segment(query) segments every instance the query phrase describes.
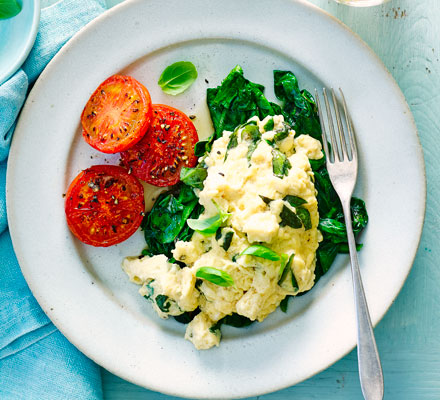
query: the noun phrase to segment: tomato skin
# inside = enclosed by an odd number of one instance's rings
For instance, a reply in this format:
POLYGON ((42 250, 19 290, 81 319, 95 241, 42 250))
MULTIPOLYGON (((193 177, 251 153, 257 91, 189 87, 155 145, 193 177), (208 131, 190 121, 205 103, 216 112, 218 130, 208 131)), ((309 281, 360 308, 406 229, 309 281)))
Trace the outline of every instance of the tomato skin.
POLYGON ((149 92, 141 83, 129 76, 113 75, 100 84, 87 102, 81 115, 81 121, 83 130, 82 134, 86 142, 94 148, 105 153, 115 153, 125 150, 141 140, 148 128, 152 119, 152 106, 149 92))
POLYGON ((67 223, 72 233, 83 243, 99 247, 107 247, 122 242, 132 235, 139 227, 142 221, 145 208, 143 187, 138 180, 124 169, 118 166, 108 165, 95 165, 81 172, 71 183, 66 194, 65 209, 67 223))
POLYGON ((180 171, 183 166, 188 167, 194 167, 197 162, 197 158, 194 153, 194 147, 198 140, 197 132, 191 120, 181 111, 169 106, 160 104, 153 104, 153 119, 147 132, 143 138, 135 145, 129 149, 121 153, 121 165, 129 169, 135 176, 144 181, 153 185, 161 187, 174 185, 180 181, 180 171))

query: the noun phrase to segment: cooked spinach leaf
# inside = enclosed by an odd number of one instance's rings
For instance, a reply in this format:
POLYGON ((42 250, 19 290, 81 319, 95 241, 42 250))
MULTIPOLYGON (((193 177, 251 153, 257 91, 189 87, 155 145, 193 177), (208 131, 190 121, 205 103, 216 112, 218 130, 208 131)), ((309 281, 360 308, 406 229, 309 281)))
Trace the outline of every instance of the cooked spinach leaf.
POLYGON ((203 207, 198 204, 198 199, 190 186, 180 184, 169 191, 164 193, 159 196, 150 212, 145 217, 141 226, 144 232, 147 248, 143 252, 144 255, 150 255, 164 254, 168 257, 171 257, 171 250, 174 249, 174 242, 177 240, 189 240, 193 232, 186 224, 186 220, 190 217, 197 218, 203 210, 203 207))
MULTIPOLYGON (((338 252, 344 254, 348 254, 349 252, 349 247, 347 243, 341 243, 338 248, 338 252)), ((356 251, 360 251, 362 249, 363 245, 364 244, 356 244, 356 251)))
POLYGON ((226 316, 221 320, 223 324, 231 326, 238 328, 245 327, 251 325, 254 321, 244 316, 235 313, 226 316))
POLYGON ((151 299, 154 294, 154 289, 151 285, 154 281, 154 279, 150 281, 145 287, 147 290, 147 294, 143 297, 149 300, 151 300, 151 299))
POLYGON ((183 324, 187 324, 193 320, 196 315, 200 313, 200 309, 198 308, 196 308, 196 310, 188 312, 185 312, 177 316, 174 316, 174 319, 178 322, 183 324))
POLYGON ((302 227, 302 222, 300 218, 290 209, 286 206, 284 204, 282 210, 280 213, 281 223, 280 221, 280 226, 289 226, 295 229, 298 229, 302 227))
POLYGON ((180 172, 180 180, 187 185, 196 188, 203 189, 203 183, 207 176, 207 169, 199 166, 193 168, 183 167, 180 172))
POLYGON ((228 75, 223 81, 221 85, 216 88, 207 89, 207 103, 213 123, 215 131, 215 138, 220 137, 224 130, 232 131, 238 126, 244 123, 251 117, 256 116, 262 119, 268 115, 274 115, 279 114, 281 110, 279 106, 268 101, 263 93, 264 89, 262 85, 256 84, 251 82, 245 78, 241 67, 238 64, 228 75))
POLYGON ((169 300, 168 296, 160 294, 156 296, 155 301, 158 307, 162 312, 167 313, 168 313, 171 306, 171 302, 169 300))
POLYGON ((293 297, 289 295, 287 295, 280 303, 280 308, 282 312, 286 313, 288 308, 288 302, 290 297, 293 297))
POLYGON ((234 232, 231 228, 219 228, 216 233, 215 238, 219 243, 222 248, 226 251, 228 250, 231 244, 233 238, 234 232))
POLYGON ((307 203, 307 201, 297 196, 290 195, 286 195, 283 199, 283 200, 287 201, 290 205, 294 207, 298 207, 302 205, 307 203))
POLYGON ((238 328, 246 327, 250 325, 255 322, 244 316, 240 315, 236 313, 234 313, 224 317, 218 321, 210 328, 211 332, 218 330, 219 330, 222 325, 227 325, 232 326, 238 328))
MULTIPOLYGON (((256 125, 250 124, 252 125, 247 125, 243 127, 242 132, 241 130, 242 139, 246 140, 250 143, 248 145, 247 160, 250 162, 253 153, 261 140, 261 134, 258 127, 256 125)), ((253 122, 255 121, 251 121, 249 122, 253 122)))
POLYGON ((212 147, 212 143, 214 139, 214 135, 212 135, 206 140, 197 142, 194 148, 194 152, 196 157, 202 157, 205 153, 210 152, 210 151, 212 147))
POLYGON ((226 151, 224 160, 226 161, 228 154, 229 150, 233 149, 233 148, 237 147, 238 143, 237 132, 237 130, 233 130, 235 131, 230 135, 229 140, 226 151))
POLYGON ((310 212, 306 209, 302 207, 298 206, 297 208, 296 206, 296 214, 299 218, 301 221, 303 225, 305 230, 308 230, 312 228, 312 226, 310 212))
POLYGON ((274 175, 280 178, 284 178, 283 177, 288 175, 288 172, 291 167, 291 165, 285 154, 280 151, 276 149, 272 149, 272 157, 273 171, 274 175))
POLYGON ((274 87, 276 97, 283 102, 283 107, 282 112, 287 123, 291 125, 298 135, 303 134, 308 134, 316 139, 320 140, 321 136, 321 131, 315 102, 312 95, 307 90, 300 90, 296 76, 292 72, 275 70, 274 73, 274 87))
POLYGON ((267 197, 260 195, 260 198, 267 204, 268 204, 272 201, 274 200, 267 197))
POLYGON ((234 285, 234 281, 232 277, 226 272, 212 267, 200 267, 197 271, 195 276, 198 278, 204 279, 210 282, 219 286, 228 287, 234 285))

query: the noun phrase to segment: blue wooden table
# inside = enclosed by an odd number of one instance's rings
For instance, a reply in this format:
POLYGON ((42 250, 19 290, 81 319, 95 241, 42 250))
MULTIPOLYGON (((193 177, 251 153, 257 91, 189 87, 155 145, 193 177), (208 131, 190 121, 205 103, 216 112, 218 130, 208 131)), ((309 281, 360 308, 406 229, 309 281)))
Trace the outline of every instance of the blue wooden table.
MULTIPOLYGON (((399 85, 405 96, 415 118, 424 152, 427 174, 427 190, 428 194, 425 225, 422 238, 415 263, 403 289, 387 314, 375 329, 378 346, 383 365, 385 382, 385 399, 405 400, 440 399, 440 195, 440 9, 440 0, 392 0, 384 5, 366 9, 352 8, 336 4, 333 0, 310 0, 315 4, 340 19, 365 40, 383 61, 399 85)), ((258 397, 262 400, 289 399, 301 400, 320 399, 326 400, 341 399, 354 400, 362 398, 358 377, 356 352, 354 351, 325 371, 302 383, 284 390, 258 397)), ((122 380, 103 369, 102 374, 105 399, 153 399, 170 400, 174 398, 146 390, 122 380)), ((257 5, 263 7, 271 0, 256 0, 257 5)), ((107 0, 110 7, 122 0, 107 0)))

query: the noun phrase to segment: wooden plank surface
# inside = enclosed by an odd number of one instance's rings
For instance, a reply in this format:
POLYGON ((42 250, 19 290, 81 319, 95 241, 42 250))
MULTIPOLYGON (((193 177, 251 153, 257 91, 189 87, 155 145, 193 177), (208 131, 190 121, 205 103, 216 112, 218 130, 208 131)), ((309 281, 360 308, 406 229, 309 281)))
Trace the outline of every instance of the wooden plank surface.
MULTIPOLYGON (((428 198, 425 224, 422 239, 414 266, 403 289, 387 314, 375 330, 384 370, 385 384, 385 399, 402 400, 440 399, 440 248, 439 244, 440 234, 440 119, 440 0, 393 0, 382 6, 361 9, 338 5, 332 0, 310 0, 316 5, 326 10, 344 22, 363 38, 383 61, 396 80, 405 96, 415 118, 424 152, 427 171, 428 198)), ((356 352, 352 352, 327 370, 304 382, 284 390, 258 397, 262 400, 277 400, 286 399, 305 400, 318 399, 331 400, 336 399, 351 400, 362 399, 357 372, 356 352)), ((104 396, 110 400, 134 399, 171 400, 175 398, 152 392, 126 382, 102 369, 104 396)), ((120 0, 106 0, 111 7, 120 0)))

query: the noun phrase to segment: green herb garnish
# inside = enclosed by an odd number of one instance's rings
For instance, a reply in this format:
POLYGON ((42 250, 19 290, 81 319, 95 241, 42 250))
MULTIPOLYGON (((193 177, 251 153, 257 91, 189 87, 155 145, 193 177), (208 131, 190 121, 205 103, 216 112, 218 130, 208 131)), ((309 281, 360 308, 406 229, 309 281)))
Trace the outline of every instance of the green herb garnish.
POLYGON ((201 219, 188 219, 187 223, 190 228, 206 236, 208 236, 216 233, 217 230, 228 220, 229 214, 224 212, 219 208, 217 204, 214 203, 219 213, 212 217, 201 219))
POLYGON ((240 255, 250 255, 261 258, 273 261, 277 261, 281 260, 281 258, 279 254, 268 248, 262 245, 252 245, 243 251, 240 255))
POLYGON ((280 221, 280 226, 290 226, 291 228, 298 229, 302 227, 302 222, 300 218, 290 209, 286 206, 284 204, 282 210, 280 213, 281 223, 280 221))
POLYGON ((274 122, 273 118, 270 118, 266 123, 264 126, 264 131, 267 132, 273 130, 274 126, 274 122))
POLYGON ((228 287, 234 285, 233 279, 227 272, 211 267, 202 267, 197 270, 196 275, 197 278, 201 278, 219 286, 228 287))
POLYGON ((7 19, 11 18, 19 14, 22 9, 22 7, 18 1, 16 0, 0 0, 0 20, 7 19))
POLYGON ((181 61, 172 64, 164 69, 159 79, 158 84, 162 89, 166 93, 172 95, 177 95, 185 91, 193 84, 197 77, 197 71, 194 65, 190 62, 185 61, 181 61))
POLYGON ((191 168, 183 167, 180 172, 180 180, 189 186, 196 188, 203 189, 203 182, 207 176, 207 170, 199 166, 195 168, 191 168))
POLYGON ((284 178, 283 177, 288 175, 288 172, 291 167, 291 165, 285 154, 280 151, 276 149, 272 149, 272 155, 273 171, 274 175, 280 178, 284 178))
POLYGON ((297 196, 290 195, 286 195, 283 199, 283 200, 287 201, 290 205, 294 207, 298 207, 302 205, 307 203, 307 201, 297 196))

